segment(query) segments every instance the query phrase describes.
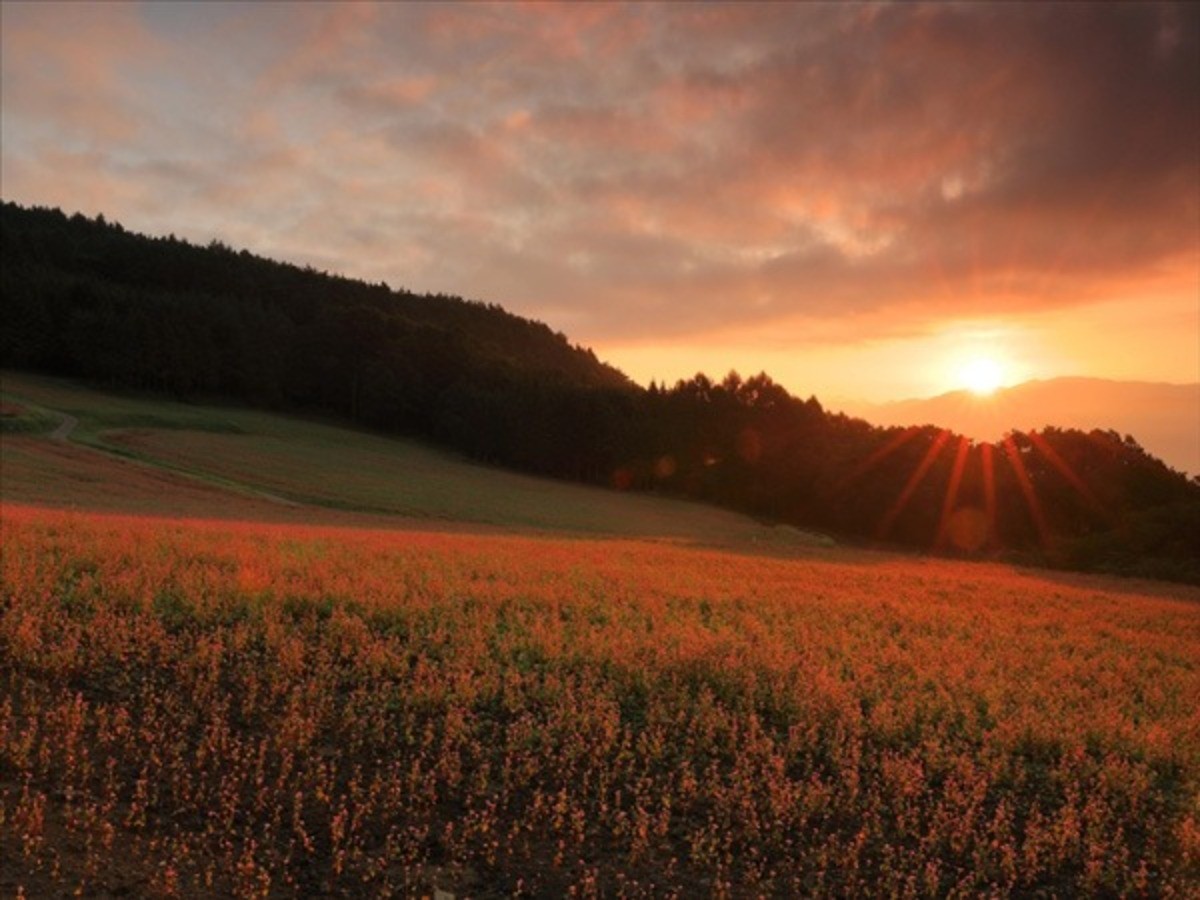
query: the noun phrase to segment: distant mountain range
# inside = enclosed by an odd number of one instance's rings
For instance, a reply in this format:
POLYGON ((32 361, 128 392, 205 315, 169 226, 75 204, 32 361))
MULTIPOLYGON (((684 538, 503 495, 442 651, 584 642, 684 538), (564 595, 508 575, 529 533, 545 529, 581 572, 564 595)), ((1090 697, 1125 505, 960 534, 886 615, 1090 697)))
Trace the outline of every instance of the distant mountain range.
POLYGON ((880 425, 934 425, 948 428, 979 440, 994 441, 1013 429, 1025 431, 1047 427, 1112 430, 1133 435, 1142 447, 1176 469, 1191 475, 1200 474, 1200 383, 1182 384, 1124 381, 1082 377, 1067 377, 1025 382, 982 397, 961 389, 934 397, 877 404, 864 403, 847 406, 846 411, 880 425))

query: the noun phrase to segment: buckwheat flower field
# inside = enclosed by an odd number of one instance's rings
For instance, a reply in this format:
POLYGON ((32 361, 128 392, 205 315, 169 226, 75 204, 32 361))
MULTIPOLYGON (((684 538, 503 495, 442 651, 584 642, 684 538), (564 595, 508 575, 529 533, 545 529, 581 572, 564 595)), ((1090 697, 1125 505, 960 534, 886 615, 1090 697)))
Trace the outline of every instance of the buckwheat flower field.
POLYGON ((439 889, 460 896, 1003 896, 1196 896, 1200 861, 1200 603, 1194 589, 841 551, 789 559, 655 543, 175 520, 55 512, 7 503, 3 510, 0 681, 0 887, 9 897, 69 894, 426 896, 439 889))

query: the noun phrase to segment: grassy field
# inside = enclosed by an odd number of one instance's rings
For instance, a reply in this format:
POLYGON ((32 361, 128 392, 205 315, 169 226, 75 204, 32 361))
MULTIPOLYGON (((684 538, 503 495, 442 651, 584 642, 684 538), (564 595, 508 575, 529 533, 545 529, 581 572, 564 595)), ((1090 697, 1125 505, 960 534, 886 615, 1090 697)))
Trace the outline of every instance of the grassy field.
POLYGON ((1200 878, 1200 589, 905 557, 834 547, 709 508, 529 479, 481 467, 405 442, 248 410, 180 405, 83 389, 67 382, 5 374, 0 387, 0 896, 312 896, 495 897, 1196 896, 1200 878))
POLYGON ((58 421, 54 417, 31 409, 25 405, 0 399, 0 435, 45 434, 53 430, 58 421))
POLYGON ((49 428, 59 420, 53 412, 69 414, 80 421, 70 437, 78 449, 68 452, 35 434, 9 435, 0 444, 8 499, 85 509, 152 513, 217 514, 225 497, 234 517, 329 520, 326 510, 404 517, 444 523, 467 523, 504 528, 661 539, 705 544, 786 549, 824 541, 788 528, 772 528, 743 516, 699 504, 617 492, 520 475, 472 463, 414 442, 394 439, 324 423, 232 407, 195 406, 100 391, 62 380, 6 372, 0 380, 0 401, 21 406, 49 428), (174 492, 157 489, 121 491, 104 490, 125 478, 139 485, 147 478, 188 486, 188 499, 173 509, 174 492), (89 448, 114 452, 154 468, 150 473, 85 450, 89 448), (286 514, 280 501, 302 504, 306 512, 286 514))

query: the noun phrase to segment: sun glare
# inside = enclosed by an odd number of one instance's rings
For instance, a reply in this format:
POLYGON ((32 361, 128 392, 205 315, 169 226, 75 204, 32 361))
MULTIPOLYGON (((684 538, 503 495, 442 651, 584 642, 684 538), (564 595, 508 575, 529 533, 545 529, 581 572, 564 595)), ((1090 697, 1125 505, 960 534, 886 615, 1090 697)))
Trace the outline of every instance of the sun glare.
POLYGON ((977 395, 984 396, 992 394, 1001 384, 1003 374, 1000 366, 994 359, 983 357, 971 359, 960 371, 960 381, 966 389, 977 395))

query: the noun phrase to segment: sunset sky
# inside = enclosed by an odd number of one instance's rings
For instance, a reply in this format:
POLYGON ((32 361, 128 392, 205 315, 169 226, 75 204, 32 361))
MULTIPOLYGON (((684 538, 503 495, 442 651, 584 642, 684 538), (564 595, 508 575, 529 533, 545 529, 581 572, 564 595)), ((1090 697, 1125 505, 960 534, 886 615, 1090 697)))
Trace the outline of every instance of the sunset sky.
POLYGON ((2 193, 5 200, 104 214, 134 230, 208 240, 404 288, 478 298, 547 322, 641 381, 764 370, 801 396, 887 400, 949 391, 972 360, 992 358, 1006 383, 1067 374, 1192 383, 1200 378, 1200 15, 1196 6, 1143 4, 733 5, 23 3, 2 3, 2 193))

